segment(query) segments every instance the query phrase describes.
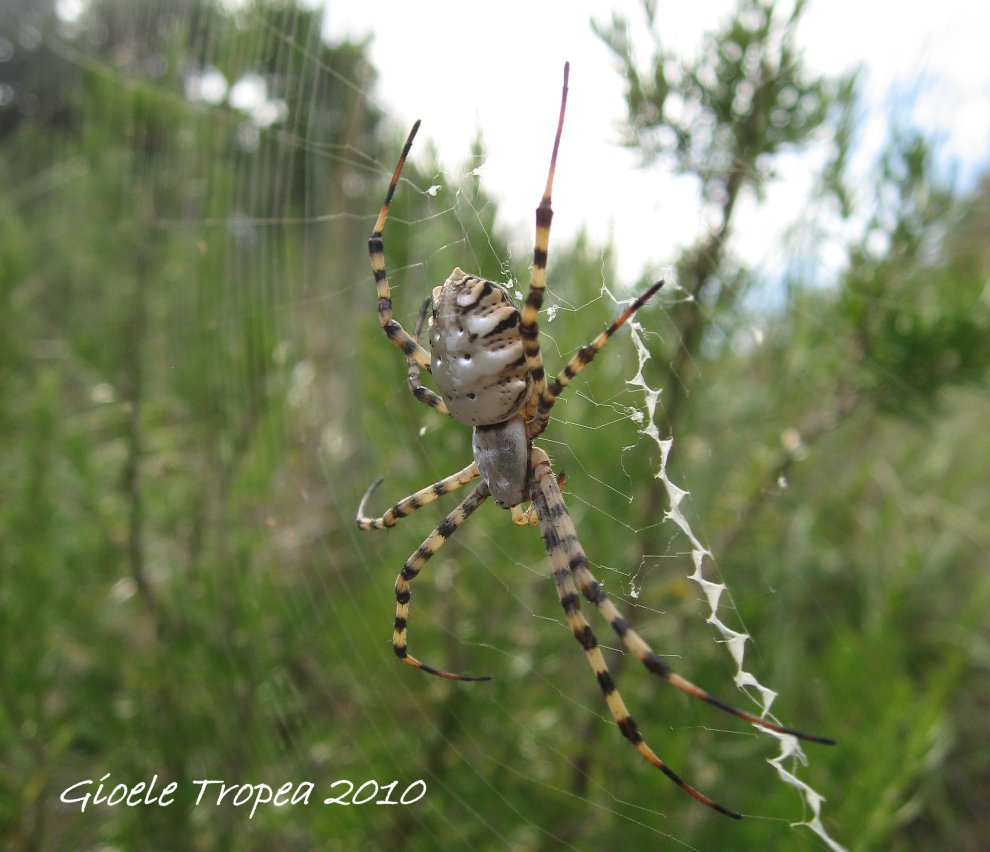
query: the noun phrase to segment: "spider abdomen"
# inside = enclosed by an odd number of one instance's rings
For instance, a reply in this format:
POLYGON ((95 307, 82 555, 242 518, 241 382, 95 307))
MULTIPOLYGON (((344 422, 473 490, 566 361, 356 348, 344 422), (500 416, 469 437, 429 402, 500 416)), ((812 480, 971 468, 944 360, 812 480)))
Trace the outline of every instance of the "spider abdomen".
POLYGON ((444 284, 433 291, 433 314, 430 324, 430 339, 432 354, 432 374, 451 415, 461 422, 473 426, 485 426, 504 422, 516 414, 528 398, 533 383, 527 369, 520 329, 521 314, 504 285, 465 273, 456 267, 444 284))

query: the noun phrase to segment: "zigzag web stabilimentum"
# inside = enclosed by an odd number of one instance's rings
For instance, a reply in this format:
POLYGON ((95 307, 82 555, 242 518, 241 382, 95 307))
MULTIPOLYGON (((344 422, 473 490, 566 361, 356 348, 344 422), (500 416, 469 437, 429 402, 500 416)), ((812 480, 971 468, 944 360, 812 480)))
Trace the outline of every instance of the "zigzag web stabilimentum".
MULTIPOLYGON (((768 715, 778 693, 760 682, 745 666, 746 643, 752 637, 727 625, 718 614, 722 595, 727 591, 726 583, 713 581, 705 576, 705 564, 713 562, 713 555, 697 537, 682 509, 682 504, 689 493, 670 480, 667 470, 667 462, 675 438, 661 436, 656 420, 657 407, 663 390, 651 388, 645 379, 644 368, 651 355, 643 340, 643 326, 636 319, 629 324, 637 356, 637 373, 627 384, 642 390, 643 397, 642 416, 645 422, 640 432, 659 448, 659 464, 654 476, 661 484, 669 503, 664 519, 675 523, 690 543, 693 572, 688 576, 703 592, 710 611, 707 621, 718 631, 736 666, 735 683, 740 690, 755 689, 759 694, 762 715, 768 715)), ((791 824, 795 827, 805 826, 816 834, 833 850, 843 850, 843 846, 830 836, 821 820, 821 810, 825 797, 802 780, 784 764, 790 761, 806 764, 807 759, 797 737, 760 728, 756 729, 775 738, 780 742, 781 752, 768 761, 776 770, 781 780, 799 791, 810 812, 808 819, 791 824)))

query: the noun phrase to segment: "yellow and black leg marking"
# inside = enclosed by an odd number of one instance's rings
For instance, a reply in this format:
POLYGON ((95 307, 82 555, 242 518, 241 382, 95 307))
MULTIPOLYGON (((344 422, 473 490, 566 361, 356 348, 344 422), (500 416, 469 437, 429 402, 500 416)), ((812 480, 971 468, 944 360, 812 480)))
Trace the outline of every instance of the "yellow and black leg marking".
POLYGON ((396 609, 392 644, 395 654, 404 662, 427 673, 450 680, 477 681, 491 680, 491 676, 485 675, 455 674, 428 666, 408 653, 407 628, 411 595, 410 584, 418 575, 427 561, 441 548, 446 541, 485 500, 490 494, 487 484, 483 482, 445 518, 408 559, 397 577, 395 585, 396 609))
POLYGON ((636 299, 611 325, 578 351, 549 385, 545 385, 539 397, 535 416, 528 426, 530 436, 535 437, 542 433, 548 424, 551 410, 557 399, 573 379, 589 364, 617 330, 623 326, 648 300, 660 290, 664 283, 662 279, 655 283, 636 299))
POLYGON ((717 803, 687 783, 662 760, 655 753, 644 740, 637 724, 630 714, 612 678, 592 629, 580 609, 580 600, 571 565, 574 554, 583 554, 546 455, 542 450, 534 448, 532 452, 534 475, 531 486, 531 496, 539 519, 546 550, 551 562, 554 582, 570 629, 583 648, 600 687, 607 706, 621 732, 644 757, 679 787, 701 803, 725 815, 740 820, 741 815, 717 803))
MULTIPOLYGON (((516 525, 525 526, 539 526, 539 519, 534 505, 531 502, 526 509, 521 506, 511 507, 511 519, 516 525)), ((562 491, 565 484, 566 478, 565 474, 562 470, 557 476, 557 481, 558 489, 562 491)))
MULTIPOLYGON (((450 416, 450 412, 441 396, 429 388, 422 386, 420 379, 421 375, 421 367, 414 357, 407 357, 408 370, 407 375, 407 383, 413 395, 421 402, 435 409, 440 413, 450 416)), ((420 340, 423 326, 427 315, 431 307, 432 299, 428 296, 422 304, 414 331, 414 337, 417 342, 420 340)))
POLYGON ((430 370, 430 354, 392 317, 392 303, 385 261, 383 232, 389 209, 401 172, 420 124, 417 120, 407 138, 387 191, 382 208, 368 242, 370 261, 377 289, 379 321, 388 337, 409 359, 414 359, 421 369, 430 370))
POLYGON ((621 639, 626 648, 651 672, 680 690, 750 723, 775 732, 822 744, 835 744, 834 739, 800 732, 738 709, 713 696, 674 672, 630 626, 607 596, 591 572, 545 452, 535 447, 531 452, 531 467, 534 472, 529 491, 540 522, 546 548, 553 567, 554 576, 569 623, 587 652, 609 706, 622 732, 644 756, 693 797, 723 814, 736 818, 740 815, 712 801, 679 778, 648 748, 628 714, 620 715, 625 709, 621 702, 609 696, 616 690, 606 670, 589 649, 592 638, 587 628, 584 618, 573 615, 578 605, 577 588, 598 610, 621 639), (571 577, 570 587, 561 579, 565 573, 571 577))
POLYGON ((364 531, 369 531, 392 527, 401 519, 468 483, 480 475, 477 465, 473 462, 467 467, 400 500, 381 516, 376 518, 369 517, 364 514, 367 502, 374 490, 384 481, 380 476, 366 491, 359 504, 356 521, 358 528, 364 531))
POLYGON ((834 746, 835 740, 817 735, 808 734, 736 708, 710 694, 676 673, 628 624, 590 571, 584 554, 578 546, 568 557, 571 570, 585 598, 594 605, 611 626, 628 650, 651 672, 680 690, 742 720, 777 733, 790 735, 803 740, 834 746))
POLYGON ((553 182, 566 107, 569 73, 569 63, 565 63, 559 118, 544 193, 536 211, 536 228, 529 294, 523 308, 519 332, 522 338, 527 368, 533 380, 533 392, 528 402, 524 416, 528 421, 535 414, 537 402, 545 389, 546 381, 539 341, 538 314, 542 306, 546 281, 546 269, 548 257, 550 231, 553 214, 551 199, 553 182))

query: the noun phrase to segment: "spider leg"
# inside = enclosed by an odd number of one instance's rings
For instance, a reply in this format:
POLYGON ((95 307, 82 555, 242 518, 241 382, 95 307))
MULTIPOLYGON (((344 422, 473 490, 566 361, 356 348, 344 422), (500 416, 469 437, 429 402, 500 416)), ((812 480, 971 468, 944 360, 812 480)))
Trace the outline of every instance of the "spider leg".
POLYGON ((536 210, 536 227, 529 293, 522 311, 520 328, 527 368, 534 381, 533 391, 526 406, 525 419, 529 420, 535 412, 537 401, 545 390, 546 382, 538 335, 538 313, 542 306, 545 287, 550 230, 553 213, 551 202, 552 187, 565 112, 568 88, 569 64, 565 62, 559 117, 544 194, 536 210))
MULTIPOLYGON (((537 472, 536 484, 551 512, 559 531, 568 566, 585 598, 594 605, 620 638, 627 649, 651 672, 678 689, 749 723, 781 734, 786 734, 808 741, 831 745, 836 743, 831 738, 805 733, 739 709, 717 698, 676 673, 632 628, 608 597, 589 569, 587 559, 578 541, 572 520, 567 513, 547 459, 545 472, 537 472)), ((546 459, 546 454, 534 448, 533 465, 534 469, 546 459)))
POLYGON ((543 387, 538 399, 535 416, 527 426, 531 437, 537 436, 544 431, 549 421, 551 410, 557 399, 575 376, 585 368, 605 345, 613 334, 629 320, 663 285, 665 281, 661 280, 655 283, 636 299, 610 326, 595 337, 593 341, 580 349, 570 360, 553 381, 543 387))
POLYGON ((624 737, 632 743, 641 755, 667 776, 671 781, 699 802, 729 817, 741 820, 741 815, 717 803, 687 783, 664 762, 645 742, 637 724, 630 714, 612 678, 593 631, 580 608, 580 599, 571 566, 571 553, 580 548, 547 457, 542 450, 534 448, 531 456, 535 473, 530 490, 534 507, 538 516, 546 549, 551 562, 553 579, 570 629, 583 648, 599 685, 609 710, 624 737))
POLYGON ((571 568, 585 598, 592 602, 622 640, 626 648, 651 672, 685 693, 701 700, 727 713, 759 727, 781 734, 790 735, 806 741, 829 745, 834 745, 836 741, 831 738, 807 733, 782 725, 735 707, 712 695, 678 674, 630 627, 589 570, 583 553, 578 552, 571 560, 571 568))
MULTIPOLYGON (((523 526, 527 525, 532 526, 539 526, 539 519, 534 505, 531 502, 525 510, 522 506, 515 506, 511 507, 511 520, 517 525, 523 526)), ((558 489, 562 490, 566 479, 564 472, 562 470, 557 476, 557 481, 558 489)))
POLYGON ((407 627, 411 595, 410 582, 417 577, 425 564, 443 545, 446 541, 490 494, 487 484, 483 482, 451 512, 444 519, 406 561, 396 580, 395 586, 396 608, 392 643, 394 652, 402 661, 427 673, 450 680, 477 681, 491 680, 491 676, 485 675, 455 674, 434 668, 423 663, 408 653, 407 627))
POLYGON ((398 520, 431 503, 443 496, 461 487, 481 475, 476 465, 473 461, 467 467, 404 498, 396 503, 381 516, 374 519, 364 515, 367 502, 373 492, 384 480, 381 476, 367 489, 359 504, 356 521, 358 528, 365 532, 394 526, 398 520))
POLYGON ((409 359, 413 359, 423 369, 430 370, 430 354, 392 317, 392 302, 385 262, 383 232, 390 205, 403 167, 420 124, 418 119, 413 126, 404 145, 385 197, 382 208, 368 242, 370 262, 377 288, 379 321, 387 336, 409 359))
MULTIPOLYGON (((415 397, 421 402, 435 409, 441 413, 450 416, 449 411, 441 396, 432 390, 421 385, 420 381, 421 367, 414 357, 407 357, 408 370, 407 377, 408 386, 415 397)), ((432 297, 427 297, 422 304, 414 331, 414 338, 418 342, 420 338, 426 315, 432 304, 432 297)))

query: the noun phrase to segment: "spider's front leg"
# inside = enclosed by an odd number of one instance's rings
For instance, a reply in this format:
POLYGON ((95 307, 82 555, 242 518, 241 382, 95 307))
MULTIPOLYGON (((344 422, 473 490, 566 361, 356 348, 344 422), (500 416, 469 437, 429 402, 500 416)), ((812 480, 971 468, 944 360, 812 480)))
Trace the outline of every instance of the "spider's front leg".
MULTIPOLYGON (((395 654, 409 665, 445 679, 476 681, 488 680, 491 676, 462 675, 450 673, 425 664, 408 653, 407 628, 411 594, 410 583, 420 572, 425 564, 443 545, 446 541, 490 494, 487 484, 482 483, 449 514, 406 561, 395 583, 396 608, 392 643, 395 654)), ((374 518, 365 515, 366 505, 371 495, 384 479, 379 478, 367 489, 359 504, 356 521, 358 528, 364 531, 391 528, 401 519, 480 476, 478 466, 473 461, 467 467, 404 498, 392 506, 381 516, 374 518)))
POLYGON ((555 582, 572 631, 584 647, 610 710, 624 736, 632 742, 640 753, 694 798, 726 815, 739 818, 738 814, 719 805, 690 786, 669 769, 644 742, 635 723, 629 715, 612 681, 591 628, 579 611, 578 587, 583 596, 598 609, 630 652, 652 673, 684 692, 752 724, 774 732, 824 744, 836 744, 833 739, 801 732, 738 709, 712 695, 676 673, 631 627, 621 615, 592 574, 554 476, 546 453, 536 447, 530 452, 532 475, 529 488, 553 570, 555 582))
POLYGON ((644 757, 684 791, 703 804, 731 818, 741 819, 741 815, 719 804, 690 785, 672 770, 646 743, 637 724, 629 712, 612 678, 592 628, 581 611, 580 598, 572 570, 572 560, 584 557, 573 525, 568 514, 546 453, 537 447, 531 450, 531 467, 530 496, 539 521, 546 549, 551 562, 553 579, 570 629, 585 652, 609 710, 624 737, 629 740, 644 757))
POLYGON ((408 653, 407 628, 411 593, 410 584, 418 575, 426 563, 461 525, 489 496, 488 486, 483 482, 442 521, 407 560, 397 578, 395 585, 396 607, 393 637, 392 641, 394 653, 404 662, 427 673, 451 680, 476 681, 491 680, 490 675, 455 674, 432 667, 423 663, 408 653))

